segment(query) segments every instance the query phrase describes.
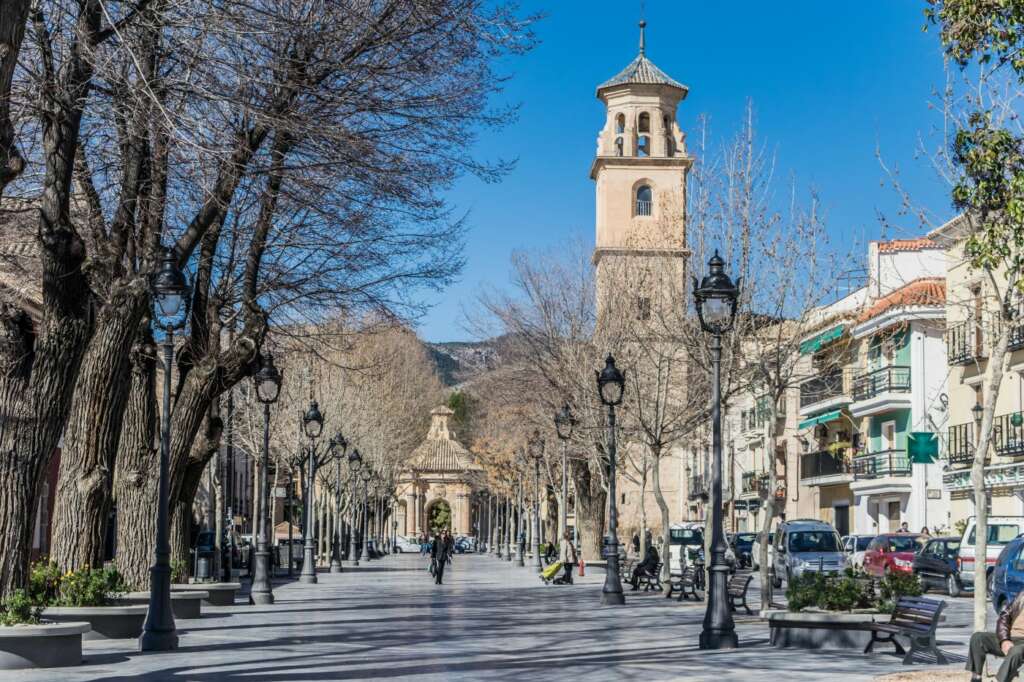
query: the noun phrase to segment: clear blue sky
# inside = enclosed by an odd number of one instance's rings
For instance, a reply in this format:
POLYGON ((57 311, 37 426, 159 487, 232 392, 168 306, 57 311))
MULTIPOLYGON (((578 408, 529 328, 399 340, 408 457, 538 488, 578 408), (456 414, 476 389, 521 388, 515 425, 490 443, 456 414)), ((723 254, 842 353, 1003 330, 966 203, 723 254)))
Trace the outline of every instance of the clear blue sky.
MULTIPOLYGON (((923 34, 923 0, 864 0, 854 3, 789 0, 780 3, 647 0, 647 56, 666 73, 689 86, 689 95, 678 110, 680 125, 690 133, 699 114, 709 115, 714 138, 729 138, 739 126, 747 98, 755 102, 758 135, 777 153, 777 174, 784 186, 792 173, 800 186, 815 186, 828 212, 828 225, 840 240, 849 233, 865 240, 880 237, 879 211, 906 227, 886 237, 908 237, 920 231, 912 218, 898 219, 899 202, 875 156, 879 146, 887 163, 898 165, 916 200, 941 218, 951 215, 947 190, 925 160, 916 156, 919 136, 934 146, 941 116, 929 106, 944 81, 942 57, 935 29, 923 34)), ((527 56, 501 63, 502 72, 514 76, 499 100, 522 104, 518 120, 502 131, 485 133, 476 147, 482 158, 518 157, 518 167, 500 184, 488 185, 470 177, 461 181, 449 196, 455 208, 468 212, 467 265, 459 281, 441 294, 425 298, 433 306, 418 329, 427 341, 467 340, 471 336, 463 328, 463 307, 472 307, 482 285, 507 287, 510 253, 515 249, 545 250, 575 238, 593 242, 594 188, 588 174, 604 112, 594 88, 623 68, 637 54, 639 2, 594 0, 523 0, 524 11, 545 11, 548 16, 535 28, 542 43, 527 56)), ((864 253, 852 253, 860 266, 864 253)))

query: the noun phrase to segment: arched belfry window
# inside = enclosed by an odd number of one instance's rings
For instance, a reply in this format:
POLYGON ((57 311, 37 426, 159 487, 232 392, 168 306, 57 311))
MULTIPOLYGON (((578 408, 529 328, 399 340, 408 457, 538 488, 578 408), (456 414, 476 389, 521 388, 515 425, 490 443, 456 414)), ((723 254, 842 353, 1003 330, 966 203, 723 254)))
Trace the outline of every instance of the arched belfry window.
POLYGON ((623 137, 617 137, 615 141, 615 146, 616 156, 620 157, 624 155, 623 137))
POLYGON ((638 140, 637 155, 642 157, 646 157, 650 155, 650 137, 647 135, 641 135, 638 140))
POLYGON ((625 114, 619 113, 616 118, 615 130, 616 134, 620 134, 624 133, 625 129, 625 114))
POLYGON ((638 132, 643 133, 650 133, 650 116, 648 112, 644 112, 640 114, 638 124, 638 132))
POLYGON ((636 216, 651 216, 653 207, 653 194, 650 186, 646 185, 642 185, 636 189, 636 216))

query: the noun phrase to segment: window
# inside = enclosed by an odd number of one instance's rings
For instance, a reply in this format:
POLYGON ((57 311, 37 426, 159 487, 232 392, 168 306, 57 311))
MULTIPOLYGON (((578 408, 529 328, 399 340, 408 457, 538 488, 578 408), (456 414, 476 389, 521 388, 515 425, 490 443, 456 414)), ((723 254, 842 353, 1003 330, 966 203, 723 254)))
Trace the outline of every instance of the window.
MULTIPOLYGON (((1019 535, 1019 527, 1015 524, 997 524, 988 526, 988 538, 987 542, 989 545, 1004 544, 1008 543, 1019 535)), ((972 527, 968 540, 968 545, 973 546, 976 540, 975 527, 972 527)))
POLYGON ((616 116, 616 120, 615 129, 616 134, 620 134, 624 133, 625 129, 625 115, 621 113, 616 116))
POLYGON ((637 297, 638 319, 641 320, 649 320, 651 316, 651 300, 647 297, 637 297))
POLYGON ((620 157, 624 155, 623 141, 623 137, 617 137, 615 141, 615 145, 616 155, 620 157))
POLYGON ((650 156, 650 139, 648 135, 643 135, 639 137, 638 146, 638 156, 645 157, 650 156))
POLYGON ((644 112, 639 115, 638 130, 641 133, 650 133, 650 115, 646 112, 644 112))
POLYGON ((647 185, 641 185, 636 192, 636 209, 635 214, 639 216, 652 216, 653 196, 651 188, 647 185))
POLYGON ((789 551, 794 553, 811 552, 840 552, 839 536, 831 531, 798 531, 790 534, 788 545, 789 551))

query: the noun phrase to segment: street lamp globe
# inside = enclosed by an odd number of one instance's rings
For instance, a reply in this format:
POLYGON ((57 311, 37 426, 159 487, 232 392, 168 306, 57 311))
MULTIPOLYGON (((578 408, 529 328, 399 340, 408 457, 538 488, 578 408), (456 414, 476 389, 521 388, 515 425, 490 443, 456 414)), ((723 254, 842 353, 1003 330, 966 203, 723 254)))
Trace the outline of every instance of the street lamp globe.
POLYGON ((317 401, 313 400, 310 404, 309 408, 302 418, 304 432, 309 439, 315 439, 319 437, 322 431, 324 419, 319 409, 317 401))
POLYGON ((330 448, 340 450, 340 457, 344 457, 348 447, 348 442, 340 430, 330 439, 330 448))
POLYGON ((188 306, 187 302, 190 294, 190 287, 183 271, 178 265, 174 248, 169 247, 164 249, 159 268, 152 276, 150 282, 150 288, 153 299, 158 320, 163 327, 174 329, 181 328, 185 322, 188 306))
POLYGON ((372 469, 368 467, 363 467, 361 470, 361 477, 364 483, 368 484, 373 479, 374 473, 372 469))
POLYGON ((601 371, 595 371, 600 399, 605 406, 615 406, 621 404, 623 396, 625 380, 624 373, 617 368, 613 357, 610 353, 606 359, 606 365, 601 371))
POLYGON ((349 465, 353 470, 357 471, 360 469, 362 462, 362 458, 361 454, 358 449, 359 448, 354 448, 348 455, 348 461, 349 465))
POLYGON ((698 285, 696 278, 693 278, 695 303, 702 328, 708 333, 722 334, 731 328, 735 316, 739 292, 739 279, 735 285, 724 271, 724 261, 716 251, 709 261, 709 272, 698 285))
POLYGON ((274 364, 273 355, 269 352, 262 355, 259 369, 253 376, 258 400, 265 405, 273 404, 277 401, 282 381, 281 373, 274 364))
POLYGON ((559 438, 564 441, 570 439, 577 421, 571 411, 569 404, 567 403, 556 413, 554 419, 557 434, 559 438))
POLYGON ((981 404, 976 402, 975 406, 972 408, 972 412, 974 419, 976 423, 980 423, 982 420, 984 409, 981 404))
POLYGON ((543 456, 545 447, 545 443, 540 435, 539 430, 535 430, 528 444, 527 453, 530 459, 538 462, 543 456))

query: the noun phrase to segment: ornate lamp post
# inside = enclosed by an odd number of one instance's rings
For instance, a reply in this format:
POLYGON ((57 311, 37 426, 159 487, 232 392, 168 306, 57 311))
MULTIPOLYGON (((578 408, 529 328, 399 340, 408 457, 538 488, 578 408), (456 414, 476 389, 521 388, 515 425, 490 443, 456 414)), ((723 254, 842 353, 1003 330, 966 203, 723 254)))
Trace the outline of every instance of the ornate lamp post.
POLYGON ((253 376, 258 400, 263 404, 264 418, 263 449, 261 455, 261 470, 259 488, 261 507, 255 564, 255 574, 251 588, 249 600, 251 604, 265 605, 274 603, 274 598, 271 580, 269 576, 269 526, 271 517, 269 510, 270 499, 268 485, 270 406, 278 400, 282 377, 274 363, 272 354, 267 353, 262 356, 260 369, 253 376))
POLYGON ((543 572, 543 566, 540 549, 540 531, 539 514, 540 508, 539 504, 540 498, 539 473, 540 462, 543 457, 546 442, 541 438, 539 431, 535 431, 529 445, 529 455, 534 464, 534 487, 533 520, 532 532, 533 536, 533 550, 537 572, 543 572))
POLYGON ((361 553, 360 558, 365 561, 369 561, 370 557, 367 546, 369 541, 368 535, 370 530, 369 523, 368 489, 369 483, 373 476, 373 472, 367 465, 361 468, 361 478, 363 482, 363 492, 362 519, 361 528, 363 540, 361 546, 361 553))
POLYGON ((332 536, 332 557, 330 568, 330 573, 341 573, 343 569, 341 561, 341 544, 342 540, 341 531, 341 461, 347 453, 348 442, 340 431, 332 439, 332 446, 341 450, 335 454, 335 513, 334 532, 332 536))
POLYGON ((738 641, 727 595, 728 567, 725 557, 727 549, 723 528, 722 497, 721 395, 720 372, 722 334, 732 327, 739 294, 739 281, 735 286, 724 270, 724 262, 716 251, 709 262, 709 274, 698 284, 694 277, 694 295, 696 307, 703 331, 712 335, 712 342, 710 347, 713 374, 712 435, 712 474, 710 504, 712 513, 711 522, 711 562, 707 606, 699 643, 701 649, 738 648, 738 641))
POLYGON ((140 641, 140 651, 177 649, 178 641, 170 600, 171 569, 169 559, 169 478, 171 365, 173 360, 173 330, 183 328, 187 320, 190 289, 185 275, 178 265, 176 251, 172 248, 166 248, 162 257, 160 268, 150 280, 150 289, 154 304, 156 321, 164 328, 163 353, 163 391, 157 520, 157 532, 154 564, 150 570, 151 581, 149 608, 140 641))
POLYGON ((560 559, 564 562, 571 556, 566 545, 565 537, 567 526, 568 483, 567 470, 567 453, 568 443, 577 421, 571 411, 570 407, 567 402, 560 411, 556 413, 554 419, 557 435, 562 445, 562 478, 561 489, 562 497, 559 507, 559 532, 558 541, 561 548, 560 559))
POLYGON ((352 486, 350 500, 351 512, 350 535, 350 555, 353 565, 359 566, 359 557, 357 553, 357 524, 358 512, 356 504, 357 492, 357 481, 362 464, 362 457, 357 447, 348 455, 348 461, 351 473, 352 486))
POLYGON ((525 492, 524 479, 524 475, 520 473, 518 484, 518 495, 516 501, 516 514, 515 539, 517 550, 517 566, 525 566, 526 532, 526 522, 524 519, 524 496, 525 492))
POLYGON ((308 478, 306 488, 306 522, 303 529, 304 539, 304 554, 303 565, 299 580, 304 583, 317 583, 315 551, 314 527, 315 521, 314 506, 315 483, 317 460, 316 462, 315 442, 322 432, 324 419, 320 412, 316 401, 311 401, 310 407, 302 418, 303 430, 310 442, 308 449, 308 464, 307 468, 308 478))
POLYGON ((602 592, 602 605, 621 605, 625 603, 620 573, 617 531, 616 474, 616 452, 615 407, 622 403, 625 381, 624 374, 616 367, 614 358, 609 354, 606 359, 606 364, 603 370, 595 372, 599 396, 602 402, 608 409, 608 440, 607 445, 609 465, 609 519, 608 532, 604 540, 604 551, 607 561, 606 577, 602 592))

